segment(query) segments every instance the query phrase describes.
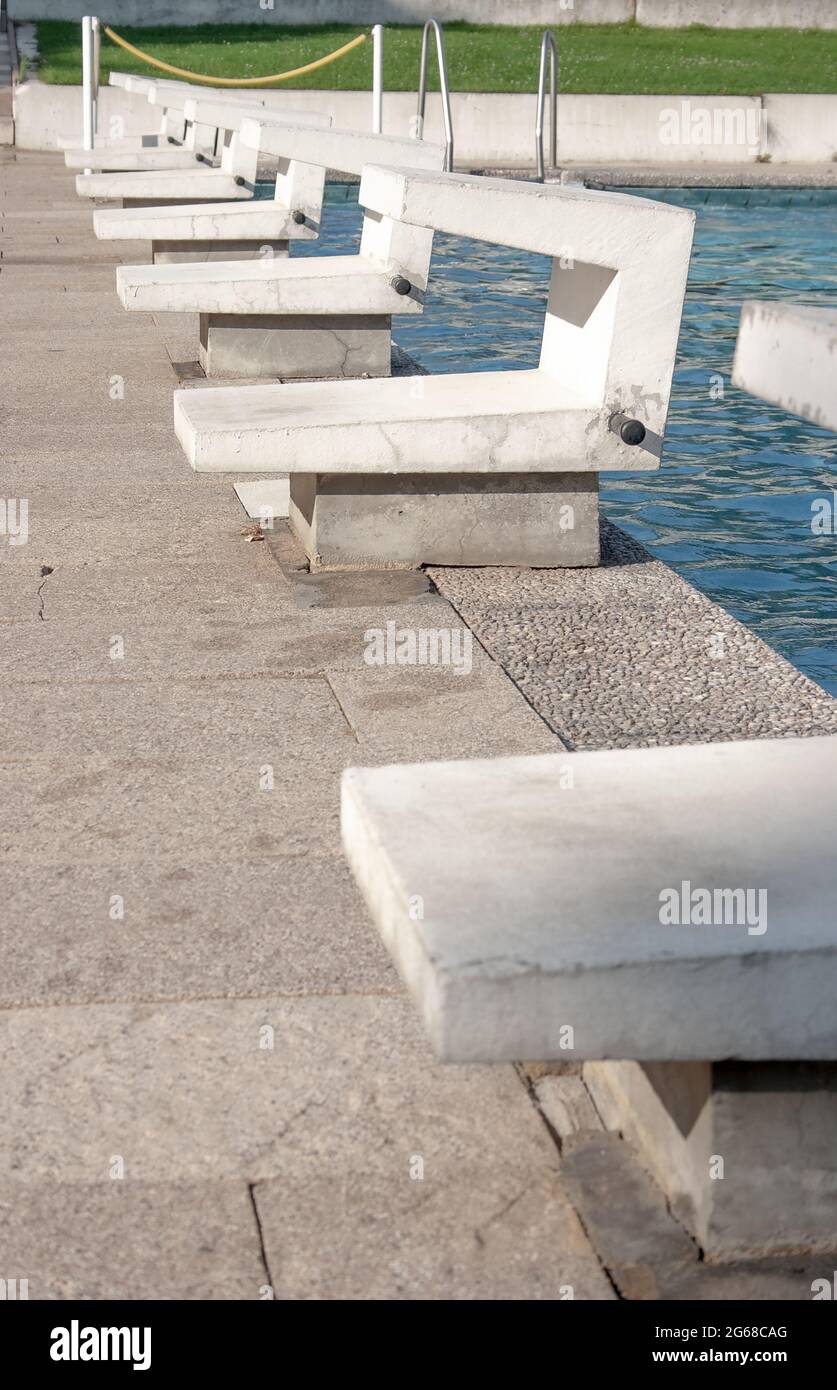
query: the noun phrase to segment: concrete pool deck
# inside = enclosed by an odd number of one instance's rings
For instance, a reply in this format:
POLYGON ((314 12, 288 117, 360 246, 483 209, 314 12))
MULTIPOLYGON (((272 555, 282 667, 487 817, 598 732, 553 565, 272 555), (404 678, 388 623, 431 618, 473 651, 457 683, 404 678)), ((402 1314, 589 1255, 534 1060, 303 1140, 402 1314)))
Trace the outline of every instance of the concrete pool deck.
MULTIPOLYGON (((344 766, 837 730, 837 702, 613 527, 605 531, 606 565, 595 572, 436 569, 425 575, 308 575, 283 532, 257 542, 227 479, 190 472, 172 427, 173 364, 194 355, 196 325, 188 315, 125 315, 115 294, 114 265, 138 259, 136 244, 99 244, 59 154, 0 154, 0 280, 3 290, 2 498, 28 500, 28 543, 0 535, 0 595, 3 822, 0 888, 7 907, 0 933, 0 1277, 29 1279, 29 1298, 527 1298, 691 1297, 698 1277, 695 1250, 681 1231, 674 1241, 664 1210, 590 1112, 561 1152, 560 1104, 583 1090, 579 1076, 516 1066, 440 1067, 356 893, 339 848, 337 787, 344 766), (473 671, 368 666, 365 633, 388 626, 473 631, 473 671), (623 1178, 614 1200, 595 1195, 606 1149, 623 1178), (641 1237, 653 1281, 632 1277, 641 1237), (629 1193, 637 1229, 618 1225, 629 1193)), ((810 1297, 811 1272, 798 1260, 792 1272, 777 1266, 718 1274, 717 1297, 810 1297)))
POLYGON ((549 174, 549 180, 569 183, 580 181, 591 187, 638 187, 780 189, 837 189, 837 163, 768 162, 719 164, 710 162, 658 164, 634 162, 584 163, 565 163, 549 174))
MULTIPOLYGON (((579 182, 596 189, 637 188, 741 189, 764 190, 837 190, 837 162, 730 163, 704 162, 670 163, 617 162, 586 162, 563 162, 546 172, 546 182, 572 183, 579 182)), ((534 165, 497 165, 463 161, 457 171, 494 177, 505 177, 535 181, 534 165)), ((339 171, 328 171, 329 181, 351 185, 359 183, 359 177, 344 174, 339 171)), ((259 180, 272 180, 276 170, 265 161, 259 166, 259 180)))

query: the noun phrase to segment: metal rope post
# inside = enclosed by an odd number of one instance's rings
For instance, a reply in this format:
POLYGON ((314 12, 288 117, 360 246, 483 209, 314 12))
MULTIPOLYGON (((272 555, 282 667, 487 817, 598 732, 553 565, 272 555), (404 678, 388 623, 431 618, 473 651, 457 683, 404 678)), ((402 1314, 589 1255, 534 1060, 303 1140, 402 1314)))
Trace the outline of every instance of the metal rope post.
POLYGON ((98 129, 98 109, 100 74, 101 27, 98 17, 92 17, 93 44, 92 61, 92 92, 93 114, 93 128, 94 144, 98 129))
MULTIPOLYGON (((93 84, 94 56, 94 19, 90 16, 84 16, 82 20, 83 120, 83 149, 92 151, 94 147, 95 123, 95 102, 93 84)), ((92 170, 85 170, 86 174, 92 170)))
POLYGON ((372 123, 372 129, 374 133, 382 133, 383 72, 383 55, 384 29, 383 25, 377 24, 372 27, 373 51, 372 123))

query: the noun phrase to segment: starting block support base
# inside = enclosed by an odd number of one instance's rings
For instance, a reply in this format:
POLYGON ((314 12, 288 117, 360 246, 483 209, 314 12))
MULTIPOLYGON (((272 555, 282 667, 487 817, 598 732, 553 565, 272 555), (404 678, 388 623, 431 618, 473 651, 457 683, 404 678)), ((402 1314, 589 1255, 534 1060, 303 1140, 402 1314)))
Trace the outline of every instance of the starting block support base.
POLYGON ((289 522, 305 549, 313 569, 419 568, 422 564, 542 567, 579 567, 600 564, 597 473, 457 475, 402 474, 372 475, 304 474, 296 472, 290 476, 289 522))

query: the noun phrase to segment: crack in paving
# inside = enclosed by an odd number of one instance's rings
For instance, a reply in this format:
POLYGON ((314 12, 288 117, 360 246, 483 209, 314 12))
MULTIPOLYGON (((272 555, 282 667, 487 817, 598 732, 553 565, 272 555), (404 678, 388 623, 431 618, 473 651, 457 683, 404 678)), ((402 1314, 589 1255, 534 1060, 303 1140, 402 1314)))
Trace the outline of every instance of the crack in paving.
POLYGON ((483 1233, 495 1222, 502 1219, 513 1207, 517 1205, 532 1187, 534 1183, 528 1183, 524 1188, 507 1201, 496 1211, 487 1217, 485 1221, 478 1227, 474 1227, 474 1237, 477 1243, 482 1249, 485 1245, 485 1238, 483 1233))
POLYGON ((40 572, 42 581, 38 587, 37 591, 37 595, 39 602, 39 607, 38 616, 41 621, 46 621, 45 616, 45 600, 43 596, 43 590, 45 586, 47 578, 54 573, 54 567, 46 565, 41 565, 40 572))
POLYGON ((258 1237, 260 1257, 265 1276, 266 1286, 273 1292, 274 1286, 267 1255, 263 1229, 258 1210, 255 1192, 256 1183, 247 1183, 247 1189, 258 1237))
POLYGON ((333 684, 328 672, 323 673, 325 682, 345 722, 348 732, 358 745, 360 743, 360 738, 333 684))

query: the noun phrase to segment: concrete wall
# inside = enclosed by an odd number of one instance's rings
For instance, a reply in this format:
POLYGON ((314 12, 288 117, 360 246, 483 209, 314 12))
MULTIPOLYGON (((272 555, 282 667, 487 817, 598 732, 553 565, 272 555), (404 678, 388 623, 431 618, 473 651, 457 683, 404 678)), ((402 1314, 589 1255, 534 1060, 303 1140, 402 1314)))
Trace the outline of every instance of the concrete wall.
MULTIPOLYGON (((273 0, 273 8, 263 8, 259 0, 180 0, 175 7, 170 0, 110 0, 104 16, 111 25, 191 24, 225 22, 254 22, 300 24, 338 22, 355 24, 423 22, 431 13, 441 20, 467 20, 472 22, 532 24, 611 23, 636 18, 642 25, 668 27, 695 24, 740 28, 784 25, 792 27, 837 28, 837 7, 829 0, 516 0, 511 6, 507 0, 419 0, 273 0)), ((79 19, 95 7, 95 0, 9 0, 8 12, 17 19, 79 19)))
POLYGON ((837 7, 832 0, 636 0, 636 19, 640 24, 650 27, 683 27, 694 24, 700 24, 726 28, 779 27, 837 29, 837 7))
POLYGON ((765 152, 776 162, 784 162, 815 160, 831 161, 837 158, 837 96, 812 94, 778 94, 765 96, 763 100, 766 130, 765 152))
MULTIPOLYGON (((558 162, 754 162, 760 153, 770 152, 774 161, 830 161, 837 148, 837 96, 768 96, 764 98, 569 95, 559 98, 558 162)), ((456 161, 459 167, 501 165, 531 169, 534 165, 535 95, 458 93, 452 99, 456 161)), ((18 88, 15 103, 16 139, 20 148, 53 149, 81 135, 81 88, 28 82, 18 88)), ((368 92, 298 91, 285 90, 266 93, 269 110, 291 109, 330 112, 336 125, 359 129, 371 128, 371 98, 368 92)), ((102 88, 100 100, 100 130, 107 134, 109 118, 118 114, 125 119, 124 135, 137 134, 155 127, 155 114, 146 102, 113 88, 102 88)), ((384 99, 384 129, 389 134, 409 133, 416 100, 410 93, 389 93, 384 99)), ((439 101, 430 96, 426 129, 427 139, 443 140, 439 101)))
MULTIPOLYGON (((262 8, 259 0, 180 0, 175 7, 170 0, 112 0, 103 12, 114 28, 121 24, 194 24, 214 22, 252 22, 306 24, 338 22, 363 26, 375 23, 423 23, 431 14, 442 21, 464 20, 481 23, 552 24, 621 22, 635 17, 636 0, 515 0, 512 6, 505 0, 409 0, 273 0, 273 8, 262 8)), ((9 0, 9 12, 16 18, 78 18, 95 8, 95 0, 9 0)))

